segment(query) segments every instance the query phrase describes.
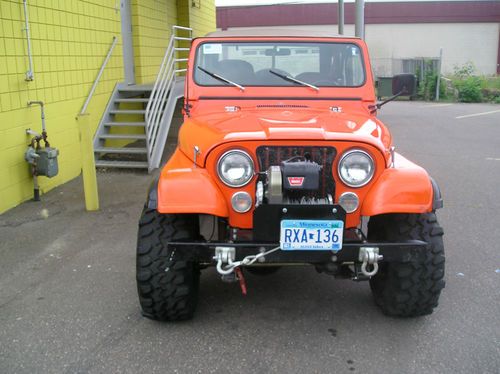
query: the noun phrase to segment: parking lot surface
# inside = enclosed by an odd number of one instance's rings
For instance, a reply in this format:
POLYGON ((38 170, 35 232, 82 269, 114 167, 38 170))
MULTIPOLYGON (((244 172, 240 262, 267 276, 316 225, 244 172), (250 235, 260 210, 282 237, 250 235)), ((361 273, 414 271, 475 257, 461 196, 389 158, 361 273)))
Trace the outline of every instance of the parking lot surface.
POLYGON ((437 213, 445 232, 446 266, 446 284, 439 307, 432 315, 415 319, 386 318, 374 305, 368 283, 356 283, 319 274, 311 267, 286 268, 269 277, 247 276, 248 296, 243 297, 237 285, 221 283, 213 269, 203 271, 198 311, 194 320, 182 323, 158 323, 141 317, 135 287, 135 254, 136 226, 151 176, 137 173, 99 173, 101 211, 85 213, 81 181, 75 180, 44 195, 40 203, 28 202, 0 216, 0 373, 334 373, 498 373, 500 369, 500 198, 500 106, 481 104, 439 104, 412 102, 394 102, 383 107, 380 116, 391 129, 398 152, 425 167, 441 186, 446 206, 437 213))

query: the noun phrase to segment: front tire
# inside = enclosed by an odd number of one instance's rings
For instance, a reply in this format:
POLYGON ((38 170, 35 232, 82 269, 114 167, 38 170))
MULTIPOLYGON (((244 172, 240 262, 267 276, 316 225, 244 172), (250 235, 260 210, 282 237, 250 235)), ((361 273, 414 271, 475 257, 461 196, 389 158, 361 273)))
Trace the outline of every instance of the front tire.
POLYGON ((171 241, 197 238, 199 230, 197 217, 189 215, 177 215, 161 214, 153 209, 144 208, 139 223, 136 265, 136 276, 139 299, 143 315, 151 319, 165 321, 173 321, 191 319, 195 311, 198 297, 200 272, 197 264, 184 258, 182 253, 177 252, 168 247, 167 243, 171 241))
POLYGON ((445 285, 444 277, 445 263, 443 239, 443 231, 437 221, 435 213, 426 214, 391 214, 373 217, 369 223, 369 236, 374 239, 391 241, 420 240, 428 243, 425 251, 420 255, 415 254, 410 262, 400 263, 381 263, 378 273, 370 279, 370 284, 375 301, 385 314, 393 316, 412 317, 430 314, 437 305, 441 291, 445 285))

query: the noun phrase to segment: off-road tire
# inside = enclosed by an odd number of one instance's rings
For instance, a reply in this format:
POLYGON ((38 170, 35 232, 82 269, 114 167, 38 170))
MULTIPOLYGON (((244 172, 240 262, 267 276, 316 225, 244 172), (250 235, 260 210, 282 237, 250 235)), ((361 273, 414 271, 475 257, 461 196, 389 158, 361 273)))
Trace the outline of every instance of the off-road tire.
POLYGON ((381 263, 378 273, 369 281, 375 301, 385 314, 393 316, 412 317, 430 314, 437 305, 441 291, 445 285, 444 277, 445 267, 445 261, 443 241, 443 232, 434 213, 426 214, 394 214, 378 216, 371 219, 369 225, 369 237, 373 239, 394 241, 415 240, 421 240, 428 243, 425 251, 420 254, 416 253, 410 262, 400 263, 395 262, 387 263, 381 263))
POLYGON ((197 239, 199 230, 197 217, 190 215, 178 215, 160 214, 155 210, 144 208, 139 223, 136 265, 136 275, 139 300, 144 316, 154 320, 169 321, 184 320, 192 318, 196 308, 198 295, 200 272, 196 263, 185 259, 182 254, 174 251, 165 244, 170 241, 192 239, 197 239))

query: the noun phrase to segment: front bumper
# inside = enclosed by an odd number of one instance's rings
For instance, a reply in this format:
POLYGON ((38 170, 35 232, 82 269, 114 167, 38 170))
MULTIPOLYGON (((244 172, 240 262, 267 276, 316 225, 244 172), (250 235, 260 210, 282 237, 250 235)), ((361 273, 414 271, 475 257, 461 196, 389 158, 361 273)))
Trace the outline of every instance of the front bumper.
MULTIPOLYGON (((379 253, 384 258, 379 262, 408 262, 423 254, 427 246, 426 242, 415 240, 410 240, 403 242, 344 242, 341 251, 295 251, 279 250, 265 256, 264 263, 273 264, 306 264, 345 263, 355 263, 359 262, 359 256, 360 248, 365 247, 375 247, 379 249, 379 253)), ((171 250, 175 251, 178 256, 188 261, 193 261, 205 264, 215 264, 214 255, 216 247, 231 247, 235 249, 235 260, 239 261, 247 256, 257 254, 274 248, 279 247, 279 243, 270 243, 240 242, 236 243, 224 242, 171 242, 167 244, 171 250)))
MULTIPOLYGON (((215 263, 214 256, 216 247, 232 248, 230 252, 234 252, 234 261, 240 261, 246 257, 266 252, 280 246, 280 222, 284 219, 308 219, 341 220, 345 222, 346 216, 345 210, 338 204, 319 205, 299 204, 265 204, 256 208, 254 212, 254 226, 251 237, 243 241, 201 242, 172 242, 167 244, 177 255, 186 259, 209 265, 215 263)), ((352 230, 344 230, 344 242, 340 251, 296 250, 278 250, 266 255, 260 262, 271 264, 295 264, 360 263, 361 248, 376 248, 381 256, 380 262, 408 262, 425 252, 427 242, 413 240, 401 242, 370 242, 359 236, 352 230)))

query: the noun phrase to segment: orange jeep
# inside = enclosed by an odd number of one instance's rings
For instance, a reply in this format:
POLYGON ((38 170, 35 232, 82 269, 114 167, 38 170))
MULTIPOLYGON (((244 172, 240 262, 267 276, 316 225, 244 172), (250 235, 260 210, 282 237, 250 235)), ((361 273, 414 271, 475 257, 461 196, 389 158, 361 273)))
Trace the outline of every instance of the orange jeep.
POLYGON ((201 269, 214 267, 224 281, 238 281, 246 294, 244 273, 269 274, 286 265, 314 265, 316 270, 340 278, 369 280, 376 304, 388 315, 417 316, 432 313, 444 286, 444 264, 443 231, 436 219, 435 210, 442 207, 440 189, 424 169, 395 152, 389 130, 375 115, 382 105, 398 96, 412 94, 415 88, 415 77, 407 74, 393 77, 393 97, 377 105, 367 47, 363 40, 348 37, 238 34, 231 32, 217 32, 192 41, 185 86, 184 123, 180 129, 177 148, 150 189, 139 223, 137 251, 137 281, 140 303, 145 316, 159 320, 180 320, 192 317, 196 307, 201 269))

